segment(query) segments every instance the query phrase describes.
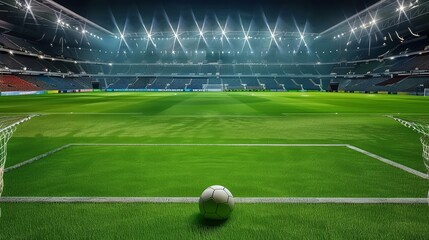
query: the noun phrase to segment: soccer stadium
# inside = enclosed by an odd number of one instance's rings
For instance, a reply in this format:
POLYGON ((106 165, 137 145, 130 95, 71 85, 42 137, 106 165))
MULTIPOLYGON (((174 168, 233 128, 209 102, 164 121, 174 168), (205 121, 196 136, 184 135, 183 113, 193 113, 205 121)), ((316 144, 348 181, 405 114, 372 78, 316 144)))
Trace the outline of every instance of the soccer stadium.
POLYGON ((0 0, 0 239, 429 239, 429 0, 301 0, 207 1, 185 0, 144 1, 0 0))

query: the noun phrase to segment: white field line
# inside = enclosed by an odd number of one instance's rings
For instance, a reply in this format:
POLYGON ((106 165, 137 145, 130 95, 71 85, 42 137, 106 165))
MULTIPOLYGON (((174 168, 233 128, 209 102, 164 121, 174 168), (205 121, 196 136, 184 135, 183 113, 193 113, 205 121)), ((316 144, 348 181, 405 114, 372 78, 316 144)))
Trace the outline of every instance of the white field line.
POLYGON ((63 150, 72 146, 73 145, 69 144, 56 149, 50 151, 35 157, 20 163, 4 169, 4 171, 5 173, 10 171, 21 167, 39 160, 41 159, 49 156, 63 150))
POLYGON ((424 179, 429 179, 429 176, 426 174, 413 169, 398 163, 382 157, 364 150, 356 147, 355 146, 347 145, 348 148, 361 153, 370 157, 378 160, 382 162, 392 166, 400 169, 407 172, 424 179))
POLYGON ((99 143, 93 143, 88 144, 82 143, 78 143, 74 144, 68 144, 35 157, 15 165, 9 167, 4 169, 5 173, 21 167, 39 160, 54 154, 67 148, 75 146, 129 146, 133 147, 156 146, 212 146, 235 147, 347 147, 347 144, 125 144, 105 143, 107 144, 99 143))
MULTIPOLYGON (((322 113, 318 112, 298 113, 280 113, 277 115, 262 115, 240 114, 223 114, 225 115, 218 114, 214 114, 188 115, 184 114, 180 115, 174 114, 166 114, 162 115, 144 112, 106 112, 56 112, 17 112, 15 113, 2 113, 2 115, 36 115, 40 116, 59 115, 109 115, 134 115, 139 116, 163 118, 168 117, 174 117, 181 118, 179 117, 194 118, 222 118, 226 117, 249 118, 282 118, 290 116, 306 116, 319 115, 323 116, 327 115, 344 116, 358 115, 359 116, 363 115, 368 116, 383 116, 395 114, 399 113, 379 113, 373 112, 367 113, 363 112, 359 113, 322 113)), ((407 111, 406 115, 421 115, 421 113, 408 113, 407 111)))
POLYGON ((72 146, 138 146, 189 146, 204 147, 202 146, 225 147, 346 147, 350 145, 344 144, 126 144, 104 143, 97 143, 93 144, 91 143, 87 144, 83 143, 77 143, 75 144, 69 144, 72 146))
MULTIPOLYGON (((4 197, 0 199, 0 203, 198 203, 199 198, 195 197, 4 197)), ((276 204, 428 204, 428 198, 234 198, 236 203, 249 204, 259 203, 276 204)))
POLYGON ((202 146, 225 147, 346 147, 350 149, 365 155, 389 165, 397 168, 407 172, 424 179, 429 179, 428 175, 403 165, 369 152, 351 145, 347 144, 130 144, 100 143, 77 143, 73 144, 68 144, 36 157, 10 167, 5 169, 5 172, 7 172, 31 163, 38 160, 51 155, 57 152, 73 146, 133 146, 137 147, 150 146, 154 147, 155 146, 196 146, 194 147, 202 146))

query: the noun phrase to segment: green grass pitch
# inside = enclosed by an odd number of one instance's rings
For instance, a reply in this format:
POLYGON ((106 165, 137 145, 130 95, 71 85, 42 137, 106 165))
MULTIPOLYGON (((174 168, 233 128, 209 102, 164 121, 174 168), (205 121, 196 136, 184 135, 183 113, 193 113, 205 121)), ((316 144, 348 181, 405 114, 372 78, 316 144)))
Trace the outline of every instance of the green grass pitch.
MULTIPOLYGON (((103 93, 6 97, 0 98, 0 115, 12 115, 36 113, 41 115, 20 126, 8 146, 7 168, 67 144, 93 144, 89 146, 73 146, 30 164, 5 173, 5 187, 3 196, 84 197, 196 197, 209 185, 222 184, 228 187, 236 197, 295 197, 422 198, 427 196, 429 186, 426 180, 345 147, 196 146, 195 144, 349 144, 391 160, 421 172, 426 172, 421 155, 421 145, 417 134, 386 117, 390 114, 412 120, 429 121, 429 97, 328 93, 103 93), (97 146, 97 144, 154 144, 149 146, 97 146), (156 146, 156 144, 191 144, 187 146, 156 146)), ((238 204, 231 218, 225 223, 213 225, 198 217, 198 204, 61 204, 1 203, 0 239, 29 238, 66 239, 86 238, 205 239, 287 238, 296 239, 425 239, 429 234, 429 209, 428 205, 279 204, 238 204)))

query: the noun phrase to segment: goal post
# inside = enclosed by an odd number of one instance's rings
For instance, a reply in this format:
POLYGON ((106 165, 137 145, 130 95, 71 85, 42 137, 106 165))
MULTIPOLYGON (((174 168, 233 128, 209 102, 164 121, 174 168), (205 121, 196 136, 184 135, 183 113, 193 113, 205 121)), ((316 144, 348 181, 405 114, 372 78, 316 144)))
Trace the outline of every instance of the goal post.
POLYGON ((429 96, 429 88, 425 88, 424 91, 424 96, 427 97, 429 96))
POLYGON ((3 191, 4 185, 3 179, 4 171, 7 155, 7 144, 10 139, 17 128, 20 124, 27 121, 36 116, 37 115, 32 115, 28 116, 0 116, 0 198, 1 196, 3 191))

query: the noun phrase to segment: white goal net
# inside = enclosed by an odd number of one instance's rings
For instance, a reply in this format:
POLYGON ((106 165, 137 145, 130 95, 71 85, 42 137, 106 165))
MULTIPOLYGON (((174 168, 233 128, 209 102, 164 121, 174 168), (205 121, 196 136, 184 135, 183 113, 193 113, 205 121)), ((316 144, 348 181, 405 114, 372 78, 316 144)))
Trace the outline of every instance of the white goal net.
POLYGON ((424 91, 424 95, 425 97, 429 96, 429 88, 425 88, 424 91))
POLYGON ((203 89, 204 91, 213 92, 219 92, 224 91, 224 85, 222 84, 203 84, 203 89))
POLYGON ((392 118, 400 123, 405 126, 419 133, 421 137, 421 142, 423 146, 423 155, 422 155, 425 162, 425 165, 429 173, 429 125, 407 121, 399 118, 392 117, 392 118))
MULTIPOLYGON (((420 134, 420 139, 422 144, 423 150, 422 156, 429 176, 429 125, 427 124, 418 123, 404 120, 396 117, 388 116, 405 126, 411 129, 420 134)), ((428 200, 429 198, 429 191, 428 193, 428 200)))
POLYGON ((18 125, 22 123, 31 119, 34 115, 30 116, 0 116, 0 197, 1 197, 3 190, 4 185, 3 178, 4 170, 7 154, 7 144, 10 139, 15 131, 18 125))

